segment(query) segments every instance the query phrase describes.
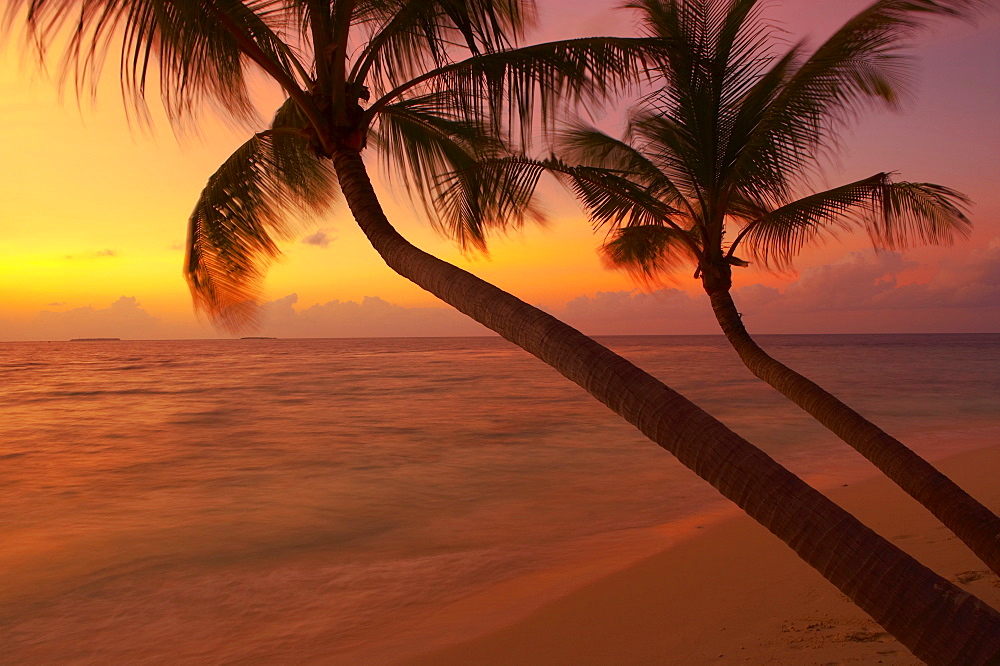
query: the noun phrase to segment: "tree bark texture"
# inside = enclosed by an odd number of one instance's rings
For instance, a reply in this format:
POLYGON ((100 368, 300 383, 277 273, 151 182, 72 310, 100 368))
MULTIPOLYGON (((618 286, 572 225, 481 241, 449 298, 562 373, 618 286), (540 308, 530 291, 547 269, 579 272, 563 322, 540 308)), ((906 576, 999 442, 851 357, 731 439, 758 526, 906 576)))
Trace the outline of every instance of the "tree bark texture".
POLYGON ((569 326, 471 274, 419 250, 397 233, 383 213, 359 153, 341 149, 333 157, 340 184, 354 217, 379 254, 393 270, 552 366, 642 431, 785 542, 922 660, 943 664, 983 664, 1000 653, 1000 613, 951 584, 864 526, 859 521, 698 407, 650 375, 569 326))
POLYGON ((729 292, 719 291, 709 295, 715 314, 726 336, 748 369, 815 418, 819 422, 856 450, 930 511, 996 573, 1000 576, 1000 518, 921 457, 816 384, 774 359, 758 346, 746 330, 729 292))

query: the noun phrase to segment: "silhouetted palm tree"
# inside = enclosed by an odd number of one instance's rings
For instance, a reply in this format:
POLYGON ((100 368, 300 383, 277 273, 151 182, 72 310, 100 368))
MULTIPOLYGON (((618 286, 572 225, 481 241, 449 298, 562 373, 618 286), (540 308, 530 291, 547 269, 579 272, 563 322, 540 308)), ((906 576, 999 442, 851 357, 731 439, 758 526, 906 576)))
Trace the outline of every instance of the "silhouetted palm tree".
MULTIPOLYGON (((10 0, 8 22, 22 10, 41 46, 56 44, 69 33, 67 61, 86 84, 109 52, 119 53, 125 90, 141 106, 149 67, 159 67, 159 87, 169 114, 176 119, 204 100, 213 100, 238 119, 252 116, 247 77, 263 71, 288 94, 269 129, 252 136, 210 179, 192 215, 187 271, 197 303, 230 328, 245 324, 253 313, 246 303, 286 227, 286 216, 302 210, 323 210, 336 191, 343 194, 356 221, 389 267, 556 368, 665 447, 781 538, 919 656, 931 661, 983 661, 1000 651, 1000 613, 961 591, 882 539, 743 439, 654 378, 568 326, 487 283, 410 245, 389 223, 372 188, 361 154, 367 145, 397 165, 404 182, 430 202, 439 191, 438 173, 461 171, 475 160, 503 151, 504 131, 530 133, 532 113, 549 114, 560 96, 582 97, 607 87, 616 71, 634 71, 637 57, 655 48, 648 42, 620 39, 585 40, 512 48, 527 19, 529 4, 510 0, 10 0)), ((472 196, 445 199, 436 221, 465 243, 482 244, 488 218, 464 205, 472 196)), ((489 203, 493 211, 508 214, 495 223, 518 222, 517 211, 498 209, 499 198, 489 203)))
POLYGON ((878 248, 897 249, 916 242, 946 243, 972 229, 963 211, 967 199, 955 190, 929 183, 894 182, 890 173, 879 173, 855 182, 801 196, 822 157, 830 151, 844 122, 872 103, 896 105, 906 82, 907 62, 899 54, 902 41, 925 22, 923 16, 967 14, 976 3, 881 0, 854 17, 809 56, 801 43, 782 51, 754 1, 639 0, 630 6, 641 10, 646 33, 667 47, 659 78, 662 87, 643 99, 631 116, 624 140, 577 122, 559 140, 559 156, 539 161, 520 157, 484 161, 470 173, 491 185, 487 194, 508 192, 510 208, 524 207, 544 169, 559 175, 584 203, 594 224, 610 233, 602 250, 609 265, 625 268, 647 283, 691 264, 709 297, 719 325, 747 367, 866 457, 957 534, 994 571, 1000 575, 1000 519, 925 460, 819 386, 768 355, 748 334, 731 296, 731 268, 750 265, 736 251, 766 266, 784 268, 807 243, 844 228, 863 227, 878 248))

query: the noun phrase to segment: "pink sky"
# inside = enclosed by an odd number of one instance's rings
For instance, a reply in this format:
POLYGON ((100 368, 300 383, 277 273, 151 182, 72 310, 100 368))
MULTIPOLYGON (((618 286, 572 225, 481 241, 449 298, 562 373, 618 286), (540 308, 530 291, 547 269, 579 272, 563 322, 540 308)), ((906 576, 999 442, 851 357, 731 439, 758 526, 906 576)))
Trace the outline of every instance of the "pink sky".
MULTIPOLYGON (((97 107, 78 110, 72 98, 60 103, 51 82, 21 64, 13 47, 0 51, 0 145, 6 146, 0 179, 0 340, 109 336, 128 338, 216 337, 217 332, 194 317, 180 269, 186 218, 205 180, 246 136, 214 121, 207 122, 199 137, 176 141, 164 125, 154 138, 128 129, 113 80, 103 87, 97 107)), ((898 171, 903 179, 936 182, 958 189, 974 199, 972 239, 947 248, 920 248, 901 254, 871 252, 863 235, 847 236, 804 252, 795 274, 774 276, 752 268, 739 272, 735 298, 752 332, 951 332, 1000 331, 1000 24, 995 12, 974 26, 952 23, 924 36, 912 51, 921 62, 916 97, 903 113, 869 115, 845 136, 840 162, 826 170, 827 185, 845 182, 885 170, 898 171)), ((404 201, 384 195, 390 217, 413 242, 594 334, 666 334, 715 333, 717 329, 693 279, 651 294, 638 289, 625 276, 603 270, 593 252, 599 243, 571 198, 553 188, 546 202, 552 225, 494 241, 491 258, 463 257, 451 243, 436 236, 404 201)), ((475 335, 485 330, 448 309, 383 266, 342 209, 329 218, 305 227, 267 279, 265 334, 288 336, 428 335, 475 335)), ((589 34, 629 34, 629 15, 595 0, 542 0, 540 39, 589 34)), ((772 11, 793 36, 812 35, 814 44, 867 2, 788 0, 774 3, 772 11)))

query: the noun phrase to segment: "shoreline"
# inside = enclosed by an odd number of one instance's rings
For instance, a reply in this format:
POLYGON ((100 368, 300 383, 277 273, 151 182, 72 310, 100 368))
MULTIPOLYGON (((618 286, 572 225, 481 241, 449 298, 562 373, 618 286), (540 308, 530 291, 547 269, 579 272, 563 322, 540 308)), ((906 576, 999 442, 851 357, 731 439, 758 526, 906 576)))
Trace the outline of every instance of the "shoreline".
MULTIPOLYGON (((922 663, 775 537, 733 508, 698 530, 699 516, 655 554, 623 561, 624 568, 610 569, 607 562, 597 563, 598 572, 588 578, 579 571, 561 572, 565 583, 577 579, 580 584, 555 593, 500 626, 493 617, 477 636, 443 636, 431 650, 397 659, 395 663, 417 666, 475 664, 569 664, 728 663, 825 664, 833 662, 900 664, 922 663)), ((833 487, 815 478, 807 480, 884 537, 964 589, 1000 609, 1000 580, 926 510, 878 473, 833 487)), ((935 461, 936 466, 992 509, 1000 511, 1000 485, 994 481, 1000 466, 1000 445, 964 451, 935 461)), ((511 594, 530 595, 531 581, 501 584, 441 611, 445 616, 479 612, 493 604, 511 610, 511 594)))

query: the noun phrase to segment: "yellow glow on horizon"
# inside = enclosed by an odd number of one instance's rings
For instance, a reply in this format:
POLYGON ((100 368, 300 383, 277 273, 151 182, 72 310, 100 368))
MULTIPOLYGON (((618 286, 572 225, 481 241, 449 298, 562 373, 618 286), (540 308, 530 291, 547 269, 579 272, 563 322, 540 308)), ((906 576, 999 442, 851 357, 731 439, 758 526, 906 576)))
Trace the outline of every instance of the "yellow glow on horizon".
MULTIPOLYGON (((171 313, 187 316, 192 306, 181 272, 187 216, 207 178, 248 134, 208 120, 203 142, 186 140, 179 146, 163 125, 155 137, 129 128, 115 86, 104 84, 99 109, 60 99, 53 82, 18 65, 9 50, 0 63, 0 85, 13 92, 1 104, 8 159, 0 162, 0 182, 5 183, 2 234, 3 278, 16 294, 7 298, 7 308, 36 312, 54 301, 73 306, 107 304, 124 295, 137 297, 146 306, 154 301, 171 313)), ((440 237, 405 201, 396 201, 385 185, 377 183, 391 219, 417 246, 499 284, 531 302, 552 303, 585 290, 632 288, 624 277, 604 272, 594 254, 595 240, 583 218, 554 220, 550 229, 529 228, 493 242, 490 257, 464 256, 451 241, 440 237)), ((298 308, 334 300, 359 300, 372 295, 406 306, 440 306, 439 301, 386 268, 341 204, 329 217, 302 227, 302 236, 321 228, 331 237, 328 247, 309 246, 295 240, 283 244, 285 256, 271 267, 264 285, 265 300, 298 293, 298 308)))

